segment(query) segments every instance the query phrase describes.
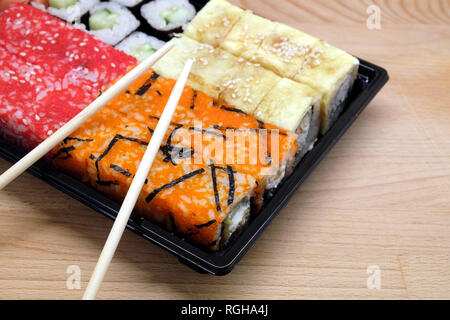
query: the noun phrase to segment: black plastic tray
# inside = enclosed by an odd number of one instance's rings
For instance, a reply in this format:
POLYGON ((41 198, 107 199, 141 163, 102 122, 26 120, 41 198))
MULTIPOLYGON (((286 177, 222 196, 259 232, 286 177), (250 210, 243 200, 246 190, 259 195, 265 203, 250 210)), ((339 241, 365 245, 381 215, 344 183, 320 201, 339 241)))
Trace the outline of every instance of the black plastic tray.
MULTIPOLYGON (((388 75, 385 69, 360 59, 361 63, 358 74, 358 78, 347 102, 344 111, 332 128, 324 136, 320 137, 313 150, 307 154, 294 170, 293 174, 282 183, 274 195, 264 206, 261 212, 254 218, 246 229, 224 250, 217 252, 208 252, 198 248, 146 220, 142 220, 139 216, 132 216, 127 226, 131 230, 177 256, 180 261, 199 272, 217 275, 225 275, 231 271, 296 192, 316 167, 338 141, 374 97, 388 81, 388 75)), ((120 205, 88 186, 61 172, 44 162, 39 162, 28 170, 32 174, 111 219, 115 219, 119 209, 120 205)), ((0 156, 11 162, 16 162, 25 154, 7 142, 0 140, 0 156)), ((191 1, 196 4, 208 2, 206 1, 191 1)), ((198 5, 197 10, 202 6, 198 5)))

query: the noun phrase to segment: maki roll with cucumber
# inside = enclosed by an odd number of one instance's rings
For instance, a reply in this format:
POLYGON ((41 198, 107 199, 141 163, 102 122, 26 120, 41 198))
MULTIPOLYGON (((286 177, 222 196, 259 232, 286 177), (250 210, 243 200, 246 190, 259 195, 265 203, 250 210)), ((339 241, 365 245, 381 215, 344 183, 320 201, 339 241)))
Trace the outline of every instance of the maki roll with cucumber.
POLYGON ((116 48, 136 58, 140 62, 141 62, 153 54, 165 44, 165 42, 141 32, 135 32, 118 44, 116 48))
POLYGON ((155 0, 141 7, 141 14, 154 29, 162 31, 169 31, 177 29, 183 26, 193 19, 196 13, 195 7, 186 0, 155 0))
POLYGON ((140 23, 128 9, 116 3, 110 2, 98 4, 90 10, 89 25, 90 33, 106 43, 111 45, 115 45, 139 27, 140 23))
POLYGON ((31 3, 36 7, 68 22, 73 23, 80 20, 81 17, 89 11, 89 10, 100 2, 100 0, 50 0, 48 8, 41 4, 31 3))

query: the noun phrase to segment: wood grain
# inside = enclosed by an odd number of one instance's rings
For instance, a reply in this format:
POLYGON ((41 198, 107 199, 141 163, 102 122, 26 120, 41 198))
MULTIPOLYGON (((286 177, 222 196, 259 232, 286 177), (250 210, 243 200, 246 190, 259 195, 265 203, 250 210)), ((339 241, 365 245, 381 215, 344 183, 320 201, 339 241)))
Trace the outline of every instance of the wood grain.
MULTIPOLYGON (((235 0, 234 2, 268 18, 285 22, 324 39, 358 56, 387 68, 391 77, 390 82, 370 105, 233 272, 224 278, 197 274, 179 263, 174 257, 130 232, 126 232, 99 296, 105 299, 309 299, 313 298, 330 299, 450 298, 450 108, 450 1, 341 0, 337 1, 263 0, 235 0), (367 6, 377 4, 382 11, 381 30, 371 31, 366 28, 367 6), (381 290, 367 289, 367 268, 373 264, 381 269, 381 290)), ((68 265, 79 265, 82 271, 82 289, 84 289, 112 224, 109 220, 27 174, 0 193, 1 236, 0 241, 0 298, 61 299, 80 299, 84 290, 67 290, 66 285, 68 265)), ((1 160, 0 171, 5 170, 9 164, 1 160)))

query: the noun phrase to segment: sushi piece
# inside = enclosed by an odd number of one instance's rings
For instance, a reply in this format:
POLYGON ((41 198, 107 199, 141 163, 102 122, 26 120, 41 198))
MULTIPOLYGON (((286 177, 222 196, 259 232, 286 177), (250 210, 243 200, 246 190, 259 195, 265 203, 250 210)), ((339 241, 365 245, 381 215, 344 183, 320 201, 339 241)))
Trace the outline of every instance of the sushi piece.
POLYGON ((141 3, 144 0, 112 0, 112 1, 117 3, 123 6, 130 7, 134 7, 141 3))
POLYGON ((106 43, 111 45, 115 45, 139 27, 140 23, 128 9, 116 3, 109 2, 103 3, 103 2, 90 9, 89 26, 89 32, 106 43))
POLYGON ((359 67, 359 60, 349 54, 322 41, 315 45, 312 51, 307 57, 303 66, 294 77, 294 80, 298 81, 316 89, 323 94, 321 102, 321 116, 322 120, 321 129, 321 133, 325 134, 335 122, 343 110, 346 101, 350 93, 357 75, 359 67))
POLYGON ((136 58, 140 62, 152 55, 165 44, 165 42, 141 32, 135 32, 125 39, 115 47, 120 50, 136 58))
POLYGON ((239 57, 242 57, 252 62, 256 62, 255 56, 257 55, 258 50, 261 46, 263 41, 273 30, 275 24, 269 20, 258 16, 249 11, 246 11, 238 22, 234 26, 221 44, 221 48, 239 57))
POLYGON ((26 150, 33 148, 71 119, 96 98, 100 90, 104 89, 113 81, 127 72, 129 68, 137 64, 135 59, 107 45, 91 36, 40 10, 25 4, 16 4, 0 14, 0 95, 0 136, 26 150))
POLYGON ((296 159, 300 160, 306 153, 312 149, 317 139, 319 132, 321 120, 320 113, 320 101, 321 95, 316 91, 305 85, 283 78, 277 84, 262 100, 255 112, 256 117, 264 121, 269 121, 275 125, 285 128, 298 134, 298 138, 297 143, 299 152, 296 159))
MULTIPOLYGON (((177 234, 187 240, 210 250, 217 250, 226 246, 248 222, 252 209, 262 205, 261 199, 265 193, 276 187, 289 172, 296 150, 296 135, 264 123, 244 114, 231 106, 218 104, 218 101, 186 86, 181 100, 136 207, 143 216, 177 234), (262 137, 266 135, 274 137, 276 148, 271 144, 261 150, 263 161, 250 162, 251 141, 239 140, 231 146, 232 133, 262 137), (216 142, 222 142, 213 154, 208 152, 216 142), (245 154, 246 162, 235 161, 240 154, 245 154), (218 157, 219 148, 224 148, 225 158, 218 157), (198 136, 201 140, 200 144, 192 143, 198 136)), ((148 143, 171 92, 176 80, 166 79, 153 72, 149 71, 69 137, 52 154, 56 166, 89 184, 117 201, 121 201, 126 193, 148 143)))
POLYGON ((195 16, 196 12, 195 7, 190 4, 188 0, 155 0, 146 4, 141 7, 141 14, 154 29, 162 31, 170 31, 181 27, 190 21, 195 16))
POLYGON ((191 70, 188 80, 188 84, 194 88, 207 94, 214 98, 218 98, 221 91, 221 82, 225 83, 231 76, 232 70, 237 61, 237 58, 221 50, 218 50, 209 45, 199 43, 187 37, 183 37, 170 40, 175 43, 175 47, 154 65, 154 70, 166 78, 177 79, 181 73, 184 65, 187 60, 193 58, 194 64, 191 70))
POLYGON ((211 45, 218 48, 233 27, 237 23, 244 13, 244 10, 223 0, 210 0, 188 25, 185 30, 185 35, 199 42, 211 45))
POLYGON ((218 48, 214 48, 209 45, 199 43, 185 36, 170 41, 175 42, 175 47, 153 67, 157 72, 166 77, 173 78, 177 78, 181 72, 184 62, 188 59, 193 58, 195 62, 188 81, 188 84, 197 90, 204 92, 213 97, 221 100, 228 104, 235 106, 246 113, 251 114, 256 110, 257 106, 263 98, 276 84, 280 78, 275 74, 244 59, 236 57, 218 48))
POLYGON ((283 24, 278 23, 274 24, 273 31, 265 35, 260 47, 254 54, 254 61, 264 66, 283 77, 292 79, 305 63, 314 46, 320 41, 319 39, 283 24))
POLYGON ((80 20, 80 18, 90 10, 94 6, 98 4, 101 0, 50 0, 47 8, 45 5, 32 2, 31 1, 32 5, 36 7, 68 22, 73 23, 80 20))

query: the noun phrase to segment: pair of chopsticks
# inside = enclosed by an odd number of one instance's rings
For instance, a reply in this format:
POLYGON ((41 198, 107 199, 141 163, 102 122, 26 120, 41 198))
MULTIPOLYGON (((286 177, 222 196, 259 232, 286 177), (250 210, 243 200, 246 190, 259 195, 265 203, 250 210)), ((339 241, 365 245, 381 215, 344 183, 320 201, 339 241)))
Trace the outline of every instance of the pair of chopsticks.
MULTIPOLYGON (((95 298, 122 236, 125 228, 148 175, 166 132, 170 124, 188 78, 193 61, 188 60, 174 88, 162 114, 133 180, 102 251, 83 298, 85 300, 91 300, 95 298)), ((125 90, 169 51, 174 45, 169 42, 154 54, 133 69, 107 90, 80 113, 34 149, 8 170, 0 176, 0 191, 45 155, 71 134, 103 107, 113 100, 116 96, 125 90)))

